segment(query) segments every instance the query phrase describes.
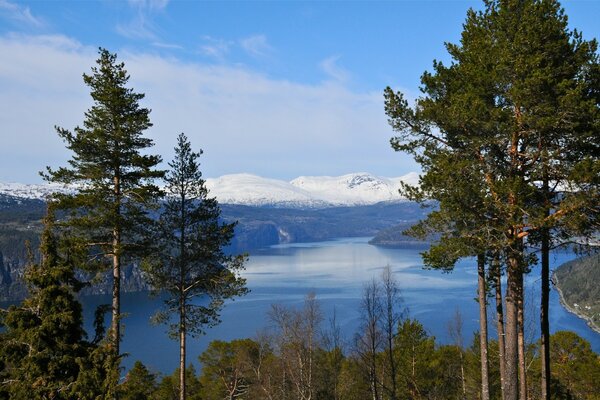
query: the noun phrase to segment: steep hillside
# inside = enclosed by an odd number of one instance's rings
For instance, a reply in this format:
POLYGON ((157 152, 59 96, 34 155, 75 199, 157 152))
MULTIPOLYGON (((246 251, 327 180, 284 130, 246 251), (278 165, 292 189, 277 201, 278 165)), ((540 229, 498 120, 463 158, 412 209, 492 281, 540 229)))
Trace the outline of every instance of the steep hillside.
POLYGON ((378 232, 374 238, 369 241, 370 244, 377 246, 393 248, 413 248, 424 249, 429 246, 429 242, 420 240, 403 234, 404 230, 405 231, 413 225, 415 221, 409 221, 384 229, 378 232))
POLYGON ((572 312, 585 319, 594 330, 600 332, 600 284, 600 251, 598 253, 571 261, 562 265, 555 271, 553 276, 554 282, 560 294, 563 305, 572 312))

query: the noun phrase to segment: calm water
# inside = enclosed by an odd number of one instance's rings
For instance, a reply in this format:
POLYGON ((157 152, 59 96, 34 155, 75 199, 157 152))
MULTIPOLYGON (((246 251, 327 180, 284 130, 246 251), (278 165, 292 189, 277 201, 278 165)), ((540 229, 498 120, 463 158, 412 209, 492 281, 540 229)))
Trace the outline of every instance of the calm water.
MULTIPOLYGON (((478 307, 475 301, 477 276, 474 263, 468 259, 460 263, 452 274, 446 274, 436 271, 423 270, 418 250, 378 248, 367 244, 368 238, 352 238, 325 242, 282 245, 263 250, 251 255, 245 274, 251 293, 226 305, 222 314, 222 323, 209 331, 206 336, 189 340, 188 360, 198 366, 197 357, 212 339, 228 340, 255 336, 256 332, 268 326, 267 312, 273 303, 300 306, 306 293, 314 290, 327 319, 336 309, 336 317, 347 339, 351 338, 359 323, 358 307, 364 283, 379 276, 383 267, 390 265, 402 291, 403 302, 411 317, 420 320, 431 335, 435 336, 440 343, 448 342, 447 325, 458 307, 463 316, 465 343, 470 343, 474 331, 478 330, 478 307)), ((130 354, 123 364, 128 368, 138 359, 155 371, 171 374, 178 365, 178 343, 168 338, 163 327, 149 324, 149 318, 160 304, 160 299, 151 299, 144 293, 124 294, 122 307, 126 315, 122 350, 130 354)), ((588 328, 583 321, 570 314, 560 306, 556 291, 552 291, 550 317, 552 330, 573 330, 591 342, 595 351, 600 352, 600 335, 588 328)), ((535 270, 527 278, 527 291, 531 299, 526 306, 529 322, 526 328, 530 341, 538 338, 539 271, 535 270)), ((95 305, 109 302, 108 296, 90 296, 83 299, 86 312, 86 324, 91 324, 95 305)), ((557 253, 551 258, 552 266, 556 267, 574 257, 571 253, 557 253)), ((490 332, 494 336, 494 328, 490 323, 490 332)))

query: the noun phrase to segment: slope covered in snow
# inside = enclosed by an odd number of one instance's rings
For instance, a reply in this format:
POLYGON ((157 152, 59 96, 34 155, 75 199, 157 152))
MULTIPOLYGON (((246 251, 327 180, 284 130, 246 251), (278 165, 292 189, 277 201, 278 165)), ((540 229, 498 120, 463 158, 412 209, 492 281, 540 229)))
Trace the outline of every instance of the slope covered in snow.
POLYGON ((211 196, 215 196, 220 203, 233 204, 253 205, 258 206, 268 205, 291 206, 325 206, 327 205, 301 188, 296 187, 285 181, 265 178, 249 174, 234 174, 230 175, 225 175, 218 178, 207 178, 206 184, 211 196))
POLYGON ((418 184, 418 175, 414 172, 398 178, 386 178, 378 177, 368 173, 355 173, 337 177, 323 176, 301 176, 289 182, 280 180, 268 179, 253 175, 245 174, 228 175, 213 179, 207 179, 207 186, 213 195, 222 203, 239 204, 309 207, 342 206, 365 205, 386 201, 398 201, 403 200, 398 192, 401 181, 411 184, 418 184))
MULTIPOLYGON (((220 203, 259 206, 297 207, 320 207, 366 205, 382 202, 397 201, 403 200, 398 193, 401 181, 414 185, 418 183, 418 174, 412 173, 400 177, 392 178, 378 177, 368 173, 354 173, 336 177, 326 176, 301 176, 289 182, 281 180, 271 179, 249 174, 239 174, 225 175, 218 178, 207 178, 206 184, 211 196, 215 196, 220 203)), ((0 194, 21 198, 44 199, 48 194, 58 191, 67 191, 63 186, 47 184, 36 185, 12 183, 0 183, 0 194)))
POLYGON ((386 178, 378 177, 368 173, 355 173, 337 177, 321 176, 303 176, 295 179, 290 182, 295 187, 301 188, 328 203, 336 205, 365 205, 385 201, 394 201, 401 200, 398 190, 399 190, 401 181, 415 185, 418 181, 418 175, 413 173, 397 178, 386 178))
POLYGON ((67 192, 68 190, 63 185, 57 184, 33 184, 11 183, 4 183, 0 182, 0 194, 2 194, 18 198, 35 199, 43 200, 52 193, 59 192, 67 192))

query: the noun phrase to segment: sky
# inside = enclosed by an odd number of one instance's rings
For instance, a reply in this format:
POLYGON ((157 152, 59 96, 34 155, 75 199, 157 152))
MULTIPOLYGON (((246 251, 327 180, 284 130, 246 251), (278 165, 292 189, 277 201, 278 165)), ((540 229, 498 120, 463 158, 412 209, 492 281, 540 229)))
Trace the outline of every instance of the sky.
MULTIPOLYGON (((65 166, 71 155, 55 132, 55 126, 71 129, 83 123, 85 111, 92 105, 88 87, 83 83, 82 74, 91 72, 100 46, 116 53, 130 74, 129 87, 146 95, 140 104, 151 109, 152 127, 146 133, 156 144, 150 151, 170 161, 178 133, 185 132, 194 148, 204 150, 200 166, 206 178, 235 173, 250 173, 270 178, 289 180, 302 175, 340 175, 355 172, 369 172, 382 177, 396 177, 419 169, 409 156, 393 151, 388 143, 393 134, 383 110, 383 89, 387 86, 403 91, 410 100, 419 96, 419 78, 436 60, 449 61, 443 42, 458 42, 468 8, 481 9, 482 1, 240 1, 113 0, 91 1, 28 1, 0 0, 0 182, 41 183, 38 172, 48 167, 65 166)), ((600 1, 582 0, 563 2, 571 27, 582 31, 585 39, 600 38, 600 1)))

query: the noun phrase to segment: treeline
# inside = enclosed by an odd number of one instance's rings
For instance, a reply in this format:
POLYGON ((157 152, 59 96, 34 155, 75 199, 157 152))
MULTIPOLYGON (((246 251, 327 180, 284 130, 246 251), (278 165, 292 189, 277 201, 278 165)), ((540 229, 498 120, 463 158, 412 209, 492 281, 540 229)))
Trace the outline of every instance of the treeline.
MULTIPOLYGON (((341 339, 334 320, 323 321, 318 303, 313 296, 308 295, 300 309, 273 306, 270 316, 274 329, 264 332, 254 339, 240 339, 227 342, 214 340, 198 358, 202 368, 198 373, 191 364, 186 371, 190 399, 214 400, 229 399, 268 400, 282 399, 347 400, 398 399, 415 399, 446 400, 479 399, 481 382, 479 334, 475 333, 471 344, 464 349, 460 344, 439 344, 416 319, 402 318, 394 329, 391 358, 382 342, 378 344, 372 359, 361 343, 366 332, 361 329, 350 342, 341 339)), ((553 399, 600 399, 600 357, 592 351, 589 343, 572 332, 564 331, 552 335, 551 357, 553 374, 551 384, 553 399)), ((161 376, 150 371, 139 360, 128 373, 121 387, 123 399, 177 399, 179 370, 170 376, 161 376)), ((490 373, 490 399, 501 400, 498 342, 492 339, 489 343, 490 373)), ((528 345, 527 360, 531 366, 527 373, 530 380, 540 380, 539 343, 528 345)), ((528 398, 537 399, 541 396, 539 387, 531 386, 528 393, 528 398)), ((448 324, 460 330, 460 313, 448 324)), ((379 320, 378 332, 383 339, 384 320, 379 320)))

